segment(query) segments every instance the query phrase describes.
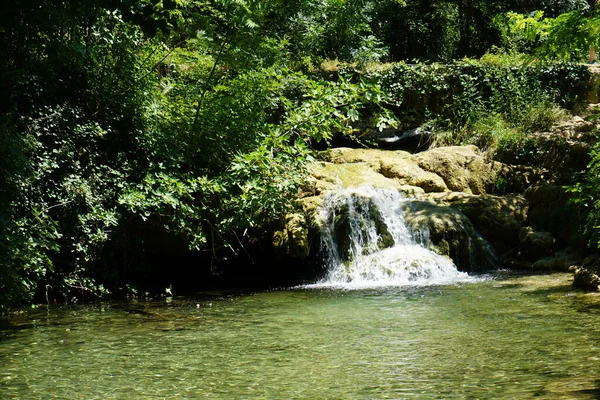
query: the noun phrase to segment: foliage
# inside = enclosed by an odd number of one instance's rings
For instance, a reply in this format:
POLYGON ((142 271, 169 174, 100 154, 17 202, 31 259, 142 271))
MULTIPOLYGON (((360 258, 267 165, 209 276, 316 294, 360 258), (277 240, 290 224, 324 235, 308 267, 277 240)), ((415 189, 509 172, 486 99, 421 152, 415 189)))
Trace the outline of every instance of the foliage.
MULTIPOLYGON (((450 132, 444 140, 493 146, 520 142, 519 123, 527 130, 539 129, 553 117, 552 102, 568 105, 576 101, 586 71, 580 66, 562 63, 533 67, 520 62, 507 63, 500 50, 480 61, 451 61, 458 56, 485 53, 492 44, 499 44, 500 15, 508 6, 503 2, 444 0, 419 1, 303 0, 297 2, 242 0, 231 1, 137 0, 32 1, 17 0, 0 5, 1 98, 0 102, 1 148, 6 149, 0 164, 0 308, 31 299, 34 294, 72 299, 83 296, 99 296, 134 282, 136 271, 143 269, 144 243, 137 237, 155 229, 177 238, 194 251, 239 252, 252 238, 279 222, 295 205, 292 201, 304 179, 314 143, 326 144, 336 135, 356 134, 365 122, 379 130, 430 121, 437 131, 450 132), (393 64, 370 69, 379 59, 441 60, 450 65, 393 64), (326 59, 337 59, 341 66, 323 78, 316 66, 326 59)), ((544 2, 528 2, 527 8, 536 6, 544 2)))
POLYGON ((546 59, 555 59, 573 61, 587 61, 589 53, 591 47, 600 45, 600 14, 597 10, 590 14, 579 11, 574 11, 562 14, 554 18, 544 18, 544 14, 541 10, 532 16, 526 16, 514 13, 510 13, 511 31, 512 35, 523 35, 525 39, 535 43, 535 57, 546 59))
MULTIPOLYGON (((585 217, 585 234, 589 241, 590 247, 596 248, 600 248, 600 146, 597 142, 590 153, 591 160, 580 182, 575 183, 566 189, 571 195, 570 201, 574 206, 578 208, 585 217)), ((600 115, 600 110, 597 110, 597 115, 600 115)))

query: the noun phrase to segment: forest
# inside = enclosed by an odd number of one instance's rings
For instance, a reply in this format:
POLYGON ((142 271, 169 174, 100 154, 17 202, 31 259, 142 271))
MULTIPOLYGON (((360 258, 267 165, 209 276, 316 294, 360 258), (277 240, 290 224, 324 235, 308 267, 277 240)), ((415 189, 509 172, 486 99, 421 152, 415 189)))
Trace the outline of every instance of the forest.
MULTIPOLYGON (((295 196, 305 183, 308 167, 320 151, 338 143, 364 143, 364 125, 375 131, 428 127, 435 145, 472 144, 506 158, 537 159, 556 155, 534 141, 528 134, 548 127, 580 104, 582 87, 589 81, 590 48, 600 48, 600 12, 587 0, 295 0, 12 0, 0 4, 0 127, 0 306, 3 310, 34 301, 73 301, 165 289, 152 284, 165 276, 156 253, 170 248, 170 254, 194 255, 199 275, 218 275, 230 268, 250 274, 261 262, 261 242, 295 206, 295 196)), ((585 215, 581 234, 592 249, 600 247, 600 146, 594 146, 588 168, 567 183, 573 196, 571 205, 585 215)))

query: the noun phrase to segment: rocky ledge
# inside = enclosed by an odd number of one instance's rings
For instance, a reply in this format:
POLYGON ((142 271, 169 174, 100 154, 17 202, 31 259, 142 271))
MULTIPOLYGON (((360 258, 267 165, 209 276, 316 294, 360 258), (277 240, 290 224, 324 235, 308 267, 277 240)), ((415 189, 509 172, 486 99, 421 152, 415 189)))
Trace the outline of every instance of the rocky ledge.
POLYGON ((478 271, 499 267, 568 271, 569 267, 582 263, 573 231, 576 216, 566 211, 567 196, 563 188, 555 184, 545 169, 510 165, 488 159, 476 146, 454 146, 436 148, 416 154, 395 150, 337 148, 321 153, 319 160, 311 166, 311 176, 304 186, 299 197, 300 211, 289 215, 274 236, 272 241, 280 253, 298 259, 303 259, 314 254, 321 222, 318 211, 323 198, 332 191, 368 185, 378 188, 398 190, 411 200, 405 208, 405 217, 409 225, 415 228, 426 228, 429 233, 430 248, 440 254, 449 256, 461 270, 478 271))

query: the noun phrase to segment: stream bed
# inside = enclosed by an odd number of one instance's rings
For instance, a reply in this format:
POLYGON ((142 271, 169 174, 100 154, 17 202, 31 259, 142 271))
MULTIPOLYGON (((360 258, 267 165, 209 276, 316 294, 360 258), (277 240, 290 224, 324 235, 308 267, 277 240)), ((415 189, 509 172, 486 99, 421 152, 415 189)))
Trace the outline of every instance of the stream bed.
POLYGON ((509 398, 600 399, 600 296, 571 290, 571 275, 514 276, 500 273, 471 283, 412 287, 383 287, 348 290, 341 288, 298 288, 248 294, 202 294, 195 298, 166 298, 159 301, 96 304, 80 306, 43 306, 2 320, 0 324, 0 399, 240 399, 273 398, 356 399, 509 398))

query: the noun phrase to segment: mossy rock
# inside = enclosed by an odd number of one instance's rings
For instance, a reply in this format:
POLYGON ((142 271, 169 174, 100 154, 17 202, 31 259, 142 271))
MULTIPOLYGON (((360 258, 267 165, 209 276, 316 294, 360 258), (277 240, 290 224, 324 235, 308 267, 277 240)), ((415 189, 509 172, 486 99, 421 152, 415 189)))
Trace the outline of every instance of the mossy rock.
POLYGON ((362 243, 363 249, 363 254, 368 254, 394 245, 394 240, 385 223, 382 218, 380 213, 372 199, 367 198, 356 195, 352 195, 352 203, 354 207, 354 215, 350 215, 351 211, 347 203, 341 205, 335 212, 333 217, 333 221, 326 222, 333 225, 333 234, 339 255, 342 261, 350 261, 352 257, 352 252, 353 240, 358 238, 362 243), (373 225, 378 236, 376 246, 368 247, 368 242, 369 230, 373 225))
POLYGON ((440 205, 450 206, 466 215, 478 233, 487 239, 499 254, 504 254, 519 246, 519 235, 528 215, 528 203, 523 196, 517 195, 496 196, 492 195, 478 195, 456 192, 449 193, 429 194, 426 198, 440 205))
POLYGON ((485 194, 495 185, 497 170, 481 156, 476 146, 451 146, 436 148, 413 156, 412 159, 418 166, 424 170, 437 175, 441 177, 450 191, 457 191, 476 194, 485 194))
POLYGON ((284 228, 274 232, 272 241, 273 247, 281 253, 293 258, 300 258, 300 259, 308 257, 310 250, 308 232, 308 228, 304 214, 298 213, 295 213, 286 215, 284 228))
POLYGON ((574 277, 573 287, 587 291, 600 291, 600 254, 594 254, 584 259, 580 266, 573 267, 574 277))
POLYGON ((483 271, 496 266, 496 260, 494 250, 486 240, 477 233, 468 217, 461 212, 451 207, 437 204, 431 201, 413 201, 408 203, 405 217, 408 224, 414 232, 426 231, 428 243, 423 243, 439 254, 449 256, 462 271, 483 271))

